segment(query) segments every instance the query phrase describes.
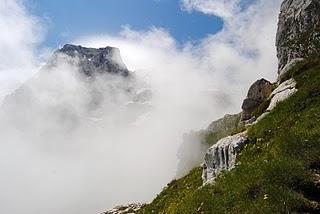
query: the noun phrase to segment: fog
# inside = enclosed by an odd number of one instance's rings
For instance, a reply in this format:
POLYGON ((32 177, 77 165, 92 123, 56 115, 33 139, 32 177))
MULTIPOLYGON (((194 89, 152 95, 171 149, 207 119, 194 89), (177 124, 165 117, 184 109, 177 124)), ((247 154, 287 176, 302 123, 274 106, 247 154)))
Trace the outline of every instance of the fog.
POLYGON ((45 25, 40 18, 31 15, 20 0, 0 0, 0 28, 7 33, 0 35, 0 96, 3 101, 0 113, 0 213, 12 214, 23 213, 71 214, 100 213, 116 205, 132 202, 149 202, 177 174, 178 153, 184 134, 194 130, 204 129, 212 121, 228 113, 237 113, 251 83, 261 77, 275 80, 277 64, 274 43, 276 24, 280 1, 276 0, 255 2, 244 9, 237 8, 240 1, 205 1, 197 0, 181 1, 182 8, 190 12, 194 10, 210 15, 219 15, 224 21, 225 25, 221 32, 204 38, 200 41, 178 44, 168 30, 154 27, 144 31, 136 31, 127 26, 117 35, 81 35, 75 40, 69 42, 90 47, 100 47, 113 46, 119 48, 124 62, 132 73, 133 78, 126 78, 113 75, 108 75, 89 80, 80 75, 77 66, 77 59, 59 56, 55 67, 43 67, 43 56, 48 54, 46 50, 39 50, 39 45, 45 36, 45 25), (134 101, 137 94, 146 90, 152 90, 152 98, 141 101, 134 101), (19 26, 10 28, 12 22, 18 22, 19 26))

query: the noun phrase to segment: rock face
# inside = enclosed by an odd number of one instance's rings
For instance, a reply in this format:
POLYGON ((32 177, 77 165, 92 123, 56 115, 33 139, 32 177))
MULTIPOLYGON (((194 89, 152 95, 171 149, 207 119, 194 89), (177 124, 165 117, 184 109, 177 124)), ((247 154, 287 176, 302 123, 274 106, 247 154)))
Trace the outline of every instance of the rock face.
POLYGON ((250 120, 255 109, 259 107, 261 103, 269 97, 272 92, 273 84, 268 81, 264 79, 260 79, 255 82, 250 88, 248 92, 247 97, 243 102, 242 107, 243 112, 241 121, 245 121, 250 120))
MULTIPOLYGON (((233 131, 233 129, 237 128, 240 121, 241 113, 237 114, 235 114, 233 115, 227 114, 222 118, 218 120, 214 121, 208 126, 207 130, 210 132, 220 132, 218 133, 225 132, 223 133, 228 132, 227 136, 228 135, 233 131)), ((225 137, 224 135, 223 137, 225 137)))
POLYGON ((214 180, 222 171, 226 170, 230 170, 234 168, 236 163, 236 157, 239 152, 248 141, 248 137, 246 132, 242 132, 233 136, 229 136, 220 140, 216 144, 209 148, 205 156, 205 160, 203 166, 203 173, 202 178, 204 183, 206 183, 214 180))
POLYGON ((273 91, 269 97, 268 100, 270 100, 270 102, 266 109, 264 113, 259 116, 252 124, 254 125, 260 121, 266 116, 276 107, 278 103, 283 101, 287 99, 292 95, 298 91, 298 90, 296 87, 297 84, 296 81, 292 78, 282 83, 275 89, 273 91))
POLYGON ((277 80, 280 84, 281 83, 288 79, 289 77, 289 71, 300 62, 304 60, 303 58, 294 58, 296 59, 292 59, 289 63, 288 62, 280 72, 279 70, 279 74, 277 80))
POLYGON ((135 213, 144 206, 146 205, 144 204, 128 204, 130 205, 122 206, 118 206, 106 212, 102 213, 103 214, 133 214, 135 213))
POLYGON ((278 30, 276 38, 277 54, 279 61, 279 73, 289 63, 293 60, 297 58, 305 58, 311 56, 320 56, 320 0, 285 0, 281 6, 281 11, 279 17, 278 30))
POLYGON ((77 60, 78 67, 82 73, 88 76, 92 76, 98 73, 107 73, 120 74, 124 76, 128 76, 129 72, 122 60, 120 55, 120 51, 118 48, 110 47, 101 48, 97 49, 93 48, 88 48, 69 44, 65 44, 64 47, 56 51, 53 56, 50 60, 48 64, 49 66, 53 66, 56 64, 57 58, 60 54, 66 55, 72 58, 77 60))
POLYGON ((295 93, 297 92, 296 85, 297 84, 295 80, 293 79, 291 79, 286 81, 281 84, 273 91, 271 95, 271 99, 269 107, 268 106, 267 111, 270 111, 274 109, 278 103, 285 100, 295 93))
POLYGON ((237 114, 232 114, 234 115, 228 114, 226 115, 222 118, 212 122, 205 131, 206 133, 207 138, 205 139, 207 144, 210 146, 214 145, 216 143, 221 139, 230 135, 240 128, 240 120, 242 116, 242 112, 237 114))

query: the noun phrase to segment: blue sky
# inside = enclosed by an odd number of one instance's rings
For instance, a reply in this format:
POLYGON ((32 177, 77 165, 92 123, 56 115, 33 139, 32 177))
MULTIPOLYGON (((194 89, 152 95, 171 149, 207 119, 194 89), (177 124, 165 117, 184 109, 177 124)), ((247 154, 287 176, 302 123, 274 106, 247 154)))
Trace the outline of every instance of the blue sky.
POLYGON ((197 40, 202 38, 209 34, 215 33, 221 29, 223 24, 220 18, 213 16, 209 16, 199 12, 188 12, 181 9, 180 0, 26 0, 28 9, 35 15, 45 19, 48 25, 48 31, 46 39, 43 45, 53 47, 59 46, 80 36, 106 33, 114 35, 121 31, 121 26, 128 25, 134 30, 146 30, 153 26, 165 28, 180 43, 191 40, 197 40))

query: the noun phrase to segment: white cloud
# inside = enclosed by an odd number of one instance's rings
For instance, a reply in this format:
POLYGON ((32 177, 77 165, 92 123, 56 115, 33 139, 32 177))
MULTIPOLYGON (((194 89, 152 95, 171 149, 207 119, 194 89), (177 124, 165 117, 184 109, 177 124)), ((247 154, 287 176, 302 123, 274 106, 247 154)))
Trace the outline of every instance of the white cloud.
POLYGON ((194 10, 202 12, 206 14, 219 16, 220 17, 230 17, 234 15, 240 11, 240 4, 241 0, 181 0, 181 3, 184 9, 190 11, 194 10))
POLYGON ((4 95, 15 88, 20 83, 30 76, 30 74, 35 72, 35 68, 39 65, 35 56, 36 47, 43 38, 44 32, 44 28, 39 19, 29 14, 22 4, 22 0, 0 0, 0 27, 1 31, 0 36, 0 82, 1 86, 0 95, 0 103, 4 95))
POLYGON ((191 42, 184 45, 183 48, 178 48, 173 37, 163 29, 153 28, 147 31, 136 32, 127 27, 117 36, 103 35, 82 37, 75 42, 77 43, 95 47, 110 45, 119 47, 122 53, 124 60, 129 68, 136 70, 140 73, 144 71, 155 77, 155 81, 162 79, 156 75, 170 78, 170 76, 176 73, 182 74, 189 73, 197 76, 206 75, 200 80, 207 83, 203 84, 203 88, 225 92, 232 97, 232 101, 237 104, 234 109, 238 108, 250 84, 258 78, 263 77, 274 81, 277 73, 276 68, 277 60, 275 46, 275 38, 277 26, 277 16, 279 12, 280 0, 264 1, 260 0, 250 6, 245 10, 238 13, 236 17, 224 18, 225 25, 221 32, 203 39, 199 44, 195 45, 191 42))

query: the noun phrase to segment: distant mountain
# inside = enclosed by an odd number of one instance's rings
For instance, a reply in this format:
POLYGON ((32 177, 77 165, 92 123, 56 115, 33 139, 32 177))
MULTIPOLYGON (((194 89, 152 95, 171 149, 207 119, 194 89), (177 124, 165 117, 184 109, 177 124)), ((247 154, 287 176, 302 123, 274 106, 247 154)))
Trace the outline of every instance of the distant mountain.
POLYGON ((55 52, 52 58, 48 61, 48 66, 52 66, 56 65, 58 56, 62 55, 60 54, 66 55, 74 59, 76 59, 79 66, 81 72, 88 76, 92 76, 100 73, 101 74, 106 73, 119 74, 123 76, 128 76, 130 72, 129 71, 126 66, 123 62, 120 53, 120 49, 113 47, 97 48, 88 48, 74 45, 70 44, 66 44, 60 49, 55 52))
POLYGON ((2 108, 9 122, 15 126, 19 126, 26 134, 30 132, 30 128, 34 129, 36 126, 29 126, 30 123, 37 124, 41 130, 37 129, 33 131, 41 132, 45 125, 50 124, 50 127, 45 127, 46 131, 54 129, 63 130, 68 132, 82 123, 86 124, 93 121, 94 123, 105 122, 115 117, 121 118, 125 120, 135 121, 140 115, 145 113, 149 107, 148 102, 151 98, 153 92, 145 88, 145 84, 138 81, 134 73, 128 70, 121 57, 119 49, 114 47, 97 48, 90 48, 67 44, 60 49, 56 50, 39 72, 11 94, 6 96, 3 103, 2 108))

